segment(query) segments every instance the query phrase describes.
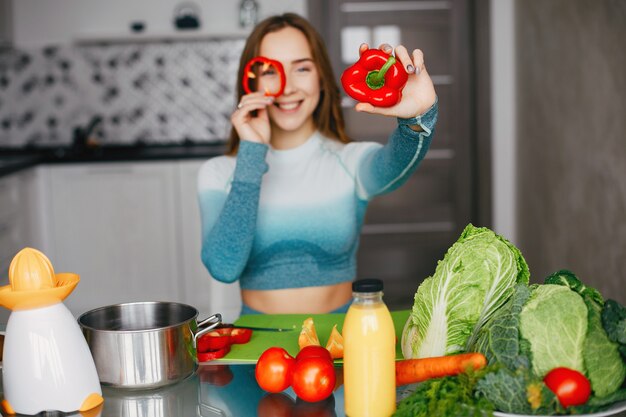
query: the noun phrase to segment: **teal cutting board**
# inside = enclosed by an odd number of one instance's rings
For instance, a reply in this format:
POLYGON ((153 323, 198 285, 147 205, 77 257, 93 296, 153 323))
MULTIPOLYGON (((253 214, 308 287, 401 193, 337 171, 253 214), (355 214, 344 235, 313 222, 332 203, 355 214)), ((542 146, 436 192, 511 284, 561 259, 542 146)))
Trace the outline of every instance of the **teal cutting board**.
MULTIPOLYGON (((247 363, 255 363, 263 352, 270 347, 276 346, 283 347, 294 357, 299 351, 298 338, 304 320, 309 317, 313 318, 320 343, 325 346, 334 325, 336 324, 339 331, 342 333, 345 314, 286 314, 274 315, 268 314, 266 315, 243 315, 236 321, 234 325, 261 327, 294 329, 292 331, 274 332, 254 330, 250 342, 244 344, 231 346, 231 351, 223 358, 216 360, 220 362, 247 363)), ((397 338, 396 349, 396 358, 402 358, 400 343, 402 331, 411 310, 391 311, 397 338)))

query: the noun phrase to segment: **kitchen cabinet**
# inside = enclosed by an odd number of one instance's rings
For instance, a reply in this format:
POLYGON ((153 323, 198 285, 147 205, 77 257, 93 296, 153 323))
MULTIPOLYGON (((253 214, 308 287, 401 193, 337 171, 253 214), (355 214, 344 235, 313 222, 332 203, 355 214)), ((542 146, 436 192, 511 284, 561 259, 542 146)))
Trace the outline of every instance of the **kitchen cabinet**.
POLYGON ((216 312, 222 313, 225 320, 232 321, 238 317, 241 304, 238 284, 225 285, 212 279, 200 259, 201 244, 200 221, 196 190, 197 171, 204 160, 174 160, 157 162, 127 162, 50 165, 44 168, 45 198, 50 206, 47 215, 48 243, 46 251, 57 271, 75 272, 81 276, 81 282, 65 303, 75 316, 99 306, 134 301, 174 301, 187 303, 197 308, 202 319, 216 312))
POLYGON ((179 240, 176 227, 177 211, 175 200, 175 165, 168 163, 117 163, 62 164, 48 166, 45 181, 46 198, 49 202, 48 220, 49 242, 48 254, 57 272, 67 271, 79 274, 82 280, 66 302, 67 307, 76 315, 98 306, 131 301, 180 301, 183 295, 180 291, 183 277, 179 275, 178 260, 179 240))
MULTIPOLYGON (((0 285, 8 285, 8 271, 11 260, 19 250, 27 246, 41 248, 43 240, 40 213, 41 203, 39 185, 39 170, 35 167, 9 175, 0 178, 0 285)), ((4 323, 8 317, 9 311, 4 308, 0 308, 0 323, 4 323)))
MULTIPOLYGON (((241 1, 204 0, 200 2, 189 2, 182 0, 110 0, 105 2, 98 0, 0 0, 0 9, 3 13, 0 22, 0 36, 4 33, 5 40, 10 39, 15 46, 24 48, 55 44, 66 44, 74 42, 109 41, 128 41, 230 36, 244 37, 251 30, 252 24, 240 25, 241 1), (184 22, 199 21, 199 27, 181 30, 176 27, 176 20, 184 22)), ((307 15, 307 0, 255 0, 250 3, 255 5, 257 19, 261 19, 270 15, 287 11, 292 11, 303 15, 307 15)))
POLYGON ((8 283, 8 267, 14 255, 25 246, 40 247, 42 242, 39 211, 41 202, 39 192, 38 176, 39 172, 35 167, 10 175, 0 177, 0 223, 0 280, 3 285, 8 283))

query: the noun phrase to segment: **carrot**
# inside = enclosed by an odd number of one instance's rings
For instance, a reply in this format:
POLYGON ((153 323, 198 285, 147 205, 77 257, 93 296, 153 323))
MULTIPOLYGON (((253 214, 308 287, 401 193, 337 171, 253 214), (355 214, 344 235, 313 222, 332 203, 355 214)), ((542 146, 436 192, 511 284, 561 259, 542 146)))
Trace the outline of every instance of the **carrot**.
POLYGON ((420 382, 429 379, 456 375, 466 371, 470 368, 477 369, 483 368, 487 363, 485 356, 480 353, 466 353, 447 356, 416 359, 408 359, 396 361, 396 386, 420 382))

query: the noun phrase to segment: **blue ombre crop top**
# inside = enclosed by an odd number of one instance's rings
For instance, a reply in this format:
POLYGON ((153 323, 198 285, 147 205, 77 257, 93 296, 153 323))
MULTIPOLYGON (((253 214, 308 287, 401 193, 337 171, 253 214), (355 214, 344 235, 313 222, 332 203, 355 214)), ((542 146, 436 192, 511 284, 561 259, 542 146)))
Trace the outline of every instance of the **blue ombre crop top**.
POLYGON ((303 144, 290 150, 274 150, 267 145, 241 140, 237 156, 221 156, 210 159, 203 164, 198 175, 198 193, 202 224, 202 261, 213 278, 228 283, 239 280, 242 289, 264 290, 328 285, 353 280, 356 275, 356 253, 366 208, 373 197, 395 190, 406 181, 425 156, 434 132, 438 111, 436 102, 426 113, 414 119, 398 119, 398 125, 384 146, 375 142, 353 142, 346 144, 327 138, 316 132, 303 144), (414 132, 408 124, 419 124, 424 131, 414 132))

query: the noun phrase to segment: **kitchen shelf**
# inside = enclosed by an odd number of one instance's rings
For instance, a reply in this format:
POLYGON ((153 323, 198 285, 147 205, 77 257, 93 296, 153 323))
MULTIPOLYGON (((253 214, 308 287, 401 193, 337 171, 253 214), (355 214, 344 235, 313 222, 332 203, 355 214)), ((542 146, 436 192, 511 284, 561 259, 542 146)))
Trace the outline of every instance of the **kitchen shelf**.
POLYGON ((159 42, 172 42, 191 41, 221 39, 245 39, 249 32, 248 28, 235 31, 221 32, 185 31, 173 32, 151 33, 150 32, 144 33, 83 33, 79 34, 72 39, 75 44, 82 45, 108 43, 135 43, 140 42, 144 43, 159 42))

